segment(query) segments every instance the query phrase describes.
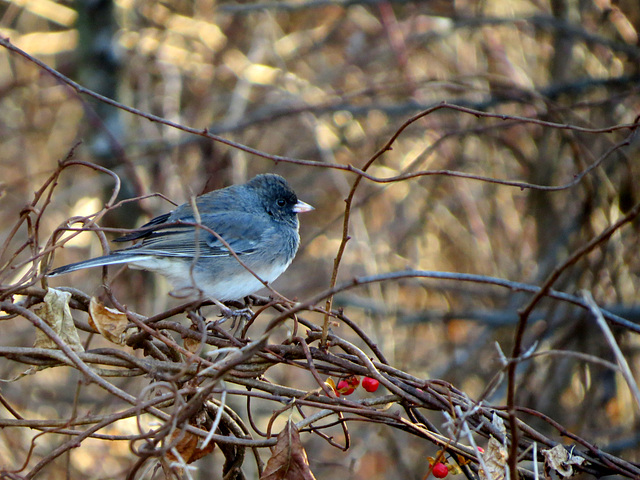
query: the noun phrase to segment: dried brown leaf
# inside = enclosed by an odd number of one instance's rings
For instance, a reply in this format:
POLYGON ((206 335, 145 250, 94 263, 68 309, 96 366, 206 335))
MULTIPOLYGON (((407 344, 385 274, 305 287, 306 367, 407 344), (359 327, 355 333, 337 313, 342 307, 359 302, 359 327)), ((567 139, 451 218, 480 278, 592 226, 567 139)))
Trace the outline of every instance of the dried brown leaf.
MULTIPOLYGON (((73 350, 81 353, 84 349, 81 343, 70 311, 69 302, 71 297, 71 293, 49 288, 44 298, 44 303, 34 308, 35 313, 50 326, 61 339, 73 350)), ((48 336, 41 330, 37 328, 34 348, 42 348, 59 349, 58 345, 48 336)))
POLYGON ((481 480, 502 480, 506 477, 508 456, 508 450, 498 440, 491 436, 486 449, 482 454, 483 461, 487 469, 486 473, 484 468, 480 468, 478 472, 481 480))
POLYGON ((260 480, 316 480, 310 469, 306 453, 300 441, 300 437, 297 428, 290 419, 278 437, 275 449, 264 470, 260 480))
POLYGON ((185 337, 187 338, 184 338, 183 343, 185 349, 192 353, 197 353, 200 348, 201 348, 202 342, 199 340, 193 339, 189 337, 185 337))
POLYGON ((128 323, 127 315, 115 309, 107 307, 101 303, 93 296, 90 301, 89 312, 89 322, 103 337, 112 342, 120 345, 124 344, 124 332, 128 323))
MULTIPOLYGON (((172 442, 178 435, 183 435, 178 444, 174 447, 184 462, 188 464, 193 462, 201 458, 210 453, 214 450, 215 444, 210 442, 205 448, 198 448, 199 437, 189 432, 185 432, 181 430, 174 430, 171 438, 172 442)), ((165 454, 165 457, 170 461, 176 461, 177 459, 175 455, 170 451, 165 454)))
POLYGON ((549 467, 557 472, 565 478, 573 475, 573 470, 572 465, 580 465, 584 462, 585 458, 570 453, 563 445, 558 445, 548 450, 542 450, 541 452, 545 458, 545 462, 549 467))
POLYGON ((504 437, 507 434, 505 425, 503 419, 494 412, 492 418, 492 424, 504 437))

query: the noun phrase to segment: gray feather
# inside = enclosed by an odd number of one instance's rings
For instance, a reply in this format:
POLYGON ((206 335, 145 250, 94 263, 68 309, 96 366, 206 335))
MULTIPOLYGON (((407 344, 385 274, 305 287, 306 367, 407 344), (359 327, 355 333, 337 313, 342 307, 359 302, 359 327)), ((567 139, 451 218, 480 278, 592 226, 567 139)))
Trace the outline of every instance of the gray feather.
POLYGON ((139 261, 149 257, 146 255, 141 255, 133 252, 127 253, 116 253, 99 257, 92 259, 70 264, 55 269, 47 273, 47 276, 51 277, 79 270, 83 269, 109 265, 128 263, 139 261))

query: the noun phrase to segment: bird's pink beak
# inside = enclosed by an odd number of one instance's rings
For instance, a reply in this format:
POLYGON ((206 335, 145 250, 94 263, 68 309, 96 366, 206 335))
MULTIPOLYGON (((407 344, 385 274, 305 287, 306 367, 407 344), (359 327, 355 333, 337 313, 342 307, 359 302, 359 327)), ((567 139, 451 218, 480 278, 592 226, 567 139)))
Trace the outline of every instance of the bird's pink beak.
POLYGON ((314 210, 314 207, 300 200, 299 199, 295 205, 294 204, 293 211, 296 213, 301 213, 308 212, 314 210))

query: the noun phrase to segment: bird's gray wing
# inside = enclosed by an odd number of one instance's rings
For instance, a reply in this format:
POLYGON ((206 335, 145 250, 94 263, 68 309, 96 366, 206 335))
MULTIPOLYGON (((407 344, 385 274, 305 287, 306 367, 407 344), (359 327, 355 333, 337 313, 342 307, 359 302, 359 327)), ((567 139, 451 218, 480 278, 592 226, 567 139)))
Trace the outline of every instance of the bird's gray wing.
MULTIPOLYGON (((129 248, 117 251, 159 256, 180 257, 206 257, 229 256, 229 251, 219 239, 207 230, 189 225, 178 225, 174 224, 160 225, 145 236, 142 242, 129 248)), ((233 211, 227 211, 201 215, 201 224, 215 232, 226 241, 234 252, 239 255, 247 255, 255 252, 262 241, 264 236, 270 229, 269 218, 265 219, 252 213, 233 211)), ((191 218, 185 218, 180 220, 192 224, 196 221, 191 218)))
POLYGON ((157 216, 150 221, 134 231, 130 232, 113 240, 115 242, 124 242, 136 240, 144 238, 150 235, 164 224, 168 222, 171 212, 157 216))

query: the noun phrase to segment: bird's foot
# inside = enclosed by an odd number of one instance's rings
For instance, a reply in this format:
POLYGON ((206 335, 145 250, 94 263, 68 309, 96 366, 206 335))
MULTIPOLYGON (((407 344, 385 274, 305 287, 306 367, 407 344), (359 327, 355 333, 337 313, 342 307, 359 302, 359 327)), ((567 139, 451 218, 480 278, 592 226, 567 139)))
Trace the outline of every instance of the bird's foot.
POLYGON ((254 313, 250 307, 239 308, 235 309, 227 307, 228 306, 221 304, 223 303, 216 302, 220 309, 220 319, 216 320, 215 324, 219 325, 227 321, 227 319, 232 319, 231 329, 234 329, 239 319, 242 323, 249 320, 253 317, 254 313))

